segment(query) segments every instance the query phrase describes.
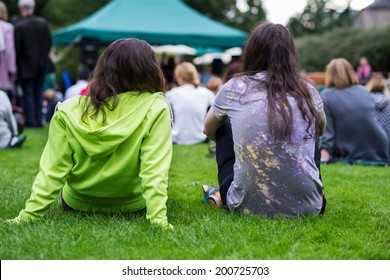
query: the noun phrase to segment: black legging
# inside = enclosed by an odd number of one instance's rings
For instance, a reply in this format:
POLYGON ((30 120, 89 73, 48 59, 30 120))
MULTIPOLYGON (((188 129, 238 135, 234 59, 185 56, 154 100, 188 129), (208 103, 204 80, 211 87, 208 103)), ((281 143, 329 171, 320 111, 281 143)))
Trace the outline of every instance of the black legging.
POLYGON ((226 198, 227 192, 233 180, 233 167, 235 162, 235 158, 233 142, 231 126, 229 118, 227 119, 221 127, 217 130, 216 135, 216 158, 218 169, 218 180, 221 198, 222 198, 223 205, 226 205, 226 198))
MULTIPOLYGON (((234 171, 233 168, 235 162, 235 158, 233 140, 230 120, 228 118, 221 127, 217 130, 216 135, 216 158, 218 169, 218 179, 220 194, 222 199, 223 205, 226 205, 226 198, 228 190, 233 180, 234 171)), ((318 147, 318 143, 316 141, 314 155, 315 163, 317 167, 320 171, 320 151, 318 147)), ((320 180, 322 180, 321 175, 321 171, 320 174, 320 180)))

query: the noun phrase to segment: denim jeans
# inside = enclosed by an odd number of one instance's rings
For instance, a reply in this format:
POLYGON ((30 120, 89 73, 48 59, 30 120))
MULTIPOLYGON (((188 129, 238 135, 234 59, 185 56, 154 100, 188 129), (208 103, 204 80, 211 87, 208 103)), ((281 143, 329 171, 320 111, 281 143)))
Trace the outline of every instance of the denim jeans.
POLYGON ((25 112, 26 126, 29 127, 42 127, 42 113, 43 91, 43 77, 41 78, 37 78, 32 80, 20 82, 23 92, 23 99, 22 97, 23 104, 24 114, 25 112))

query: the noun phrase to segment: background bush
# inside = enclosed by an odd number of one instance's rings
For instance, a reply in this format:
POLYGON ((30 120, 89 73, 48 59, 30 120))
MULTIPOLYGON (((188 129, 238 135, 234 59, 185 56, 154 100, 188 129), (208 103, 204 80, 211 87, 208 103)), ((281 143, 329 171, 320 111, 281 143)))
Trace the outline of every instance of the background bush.
POLYGON ((390 31, 390 27, 385 28, 364 29, 352 28, 337 29, 318 35, 309 35, 296 39, 297 50, 300 63, 302 69, 308 72, 321 72, 325 71, 325 67, 330 60, 334 58, 342 57, 346 59, 356 68, 360 57, 365 55, 371 64, 373 71, 378 71, 383 72, 387 77, 387 73, 390 72, 390 42, 389 37, 390 31))

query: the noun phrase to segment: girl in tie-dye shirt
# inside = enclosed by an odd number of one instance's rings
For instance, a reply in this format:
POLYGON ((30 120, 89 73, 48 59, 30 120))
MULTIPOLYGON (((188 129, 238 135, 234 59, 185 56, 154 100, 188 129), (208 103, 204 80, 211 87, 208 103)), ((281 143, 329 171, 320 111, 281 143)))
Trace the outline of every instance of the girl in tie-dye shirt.
POLYGON ((223 86, 219 92, 214 103, 205 120, 205 133, 212 139, 217 140, 217 157, 220 186, 219 192, 211 191, 214 197, 220 194, 223 205, 234 211, 272 216, 294 217, 300 215, 319 214, 324 208, 323 189, 319 174, 319 167, 314 158, 316 140, 322 134, 325 124, 325 116, 320 96, 316 89, 302 79, 297 64, 294 43, 288 30, 281 25, 263 22, 254 29, 249 38, 243 57, 243 72, 223 86), (227 154, 233 154, 234 165, 224 164, 231 161, 227 158, 227 154), (229 130, 231 128, 232 145, 228 144, 229 130))

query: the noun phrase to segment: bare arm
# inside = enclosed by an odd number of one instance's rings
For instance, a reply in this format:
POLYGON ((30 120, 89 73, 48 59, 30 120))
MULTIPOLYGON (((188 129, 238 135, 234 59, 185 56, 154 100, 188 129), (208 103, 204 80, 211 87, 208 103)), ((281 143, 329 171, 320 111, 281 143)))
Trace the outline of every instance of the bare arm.
POLYGON ((216 132, 221 125, 223 124, 224 120, 217 119, 217 118, 213 109, 212 107, 208 112, 205 119, 204 123, 204 127, 203 131, 205 135, 206 134, 210 140, 215 141, 216 141, 216 132))

